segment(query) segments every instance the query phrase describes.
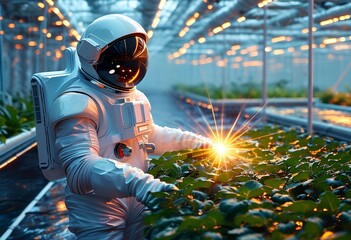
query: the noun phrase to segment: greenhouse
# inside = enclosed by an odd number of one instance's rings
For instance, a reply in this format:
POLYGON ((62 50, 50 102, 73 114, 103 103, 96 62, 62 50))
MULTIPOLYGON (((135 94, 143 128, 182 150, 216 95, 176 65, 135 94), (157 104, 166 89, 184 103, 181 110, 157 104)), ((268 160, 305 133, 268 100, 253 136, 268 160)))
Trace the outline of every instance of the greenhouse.
POLYGON ((0 239, 199 239, 351 239, 351 0, 0 0, 0 176, 1 180, 0 209, 0 239))

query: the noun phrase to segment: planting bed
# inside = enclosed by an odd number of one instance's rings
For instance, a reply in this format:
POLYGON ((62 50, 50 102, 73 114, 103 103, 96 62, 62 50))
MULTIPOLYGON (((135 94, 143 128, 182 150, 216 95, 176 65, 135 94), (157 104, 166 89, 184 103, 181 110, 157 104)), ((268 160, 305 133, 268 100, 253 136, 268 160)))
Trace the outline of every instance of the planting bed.
POLYGON ((351 239, 351 188, 350 169, 351 147, 346 143, 316 136, 311 137, 300 129, 279 129, 273 126, 266 126, 259 129, 252 129, 233 143, 232 147, 237 149, 234 154, 218 162, 218 155, 206 150, 186 150, 178 152, 166 153, 161 157, 150 162, 154 165, 150 173, 166 182, 174 183, 180 191, 172 192, 154 193, 156 200, 149 206, 150 210, 144 219, 147 226, 146 236, 150 239, 306 239, 351 239))

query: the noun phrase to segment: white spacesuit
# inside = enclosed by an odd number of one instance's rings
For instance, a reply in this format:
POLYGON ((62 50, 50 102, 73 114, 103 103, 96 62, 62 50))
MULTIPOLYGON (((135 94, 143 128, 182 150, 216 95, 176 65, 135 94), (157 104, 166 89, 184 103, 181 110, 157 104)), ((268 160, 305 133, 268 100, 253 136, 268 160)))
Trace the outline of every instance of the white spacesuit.
MULTIPOLYGON (((146 173, 148 166, 148 153, 161 154, 165 152, 189 148, 194 149, 212 142, 207 138, 193 133, 155 125, 150 112, 150 103, 143 93, 137 90, 135 86, 143 79, 147 69, 148 54, 146 44, 148 38, 143 28, 136 22, 128 17, 116 14, 100 17, 88 26, 77 46, 80 68, 62 87, 58 95, 56 89, 51 89, 55 96, 49 110, 49 121, 53 131, 54 145, 57 160, 67 178, 66 205, 69 211, 70 229, 78 238, 87 239, 143 239, 143 222, 141 216, 145 205, 151 198, 150 192, 177 190, 174 185, 162 182, 146 173)), ((46 172, 46 176, 50 179, 50 172, 46 172)))

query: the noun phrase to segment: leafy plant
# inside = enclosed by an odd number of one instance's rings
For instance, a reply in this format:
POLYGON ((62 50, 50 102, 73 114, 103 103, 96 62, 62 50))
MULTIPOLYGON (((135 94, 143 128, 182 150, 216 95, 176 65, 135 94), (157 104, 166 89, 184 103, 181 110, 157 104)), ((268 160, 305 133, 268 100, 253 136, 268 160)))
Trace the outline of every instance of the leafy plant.
POLYGON ((320 100, 324 103, 340 105, 347 106, 351 106, 351 93, 350 89, 346 88, 346 92, 338 92, 331 90, 333 89, 328 89, 325 91, 320 93, 319 96, 320 100))
POLYGON ((198 150, 185 150, 177 152, 168 152, 159 158, 151 160, 152 166, 149 172, 162 180, 176 185, 180 191, 153 193, 155 200, 149 206, 150 211, 144 217, 146 228, 145 236, 149 239, 290 239, 318 239, 322 238, 347 239, 351 238, 351 184, 350 169, 351 149, 350 145, 317 136, 310 136, 299 129, 279 129, 273 126, 268 126, 251 130, 241 138, 235 146, 242 147, 237 156, 232 156, 225 162, 215 162, 211 154, 203 154, 198 150))
POLYGON ((34 119, 34 111, 33 104, 30 98, 28 101, 26 98, 22 98, 18 97, 19 98, 11 98, 7 104, 3 104, 3 106, 0 106, 0 142, 5 142, 7 138, 18 134, 35 126, 34 119))
MULTIPOLYGON (((262 89, 260 85, 252 82, 242 83, 243 84, 230 83, 230 85, 224 89, 220 86, 210 85, 207 86, 202 84, 193 86, 178 84, 175 88, 180 91, 192 93, 208 97, 215 99, 232 98, 260 98, 262 93, 262 89)), ((290 89, 286 86, 288 82, 285 78, 275 83, 270 84, 268 88, 268 96, 272 98, 275 97, 307 97, 307 90, 301 89, 290 89)))

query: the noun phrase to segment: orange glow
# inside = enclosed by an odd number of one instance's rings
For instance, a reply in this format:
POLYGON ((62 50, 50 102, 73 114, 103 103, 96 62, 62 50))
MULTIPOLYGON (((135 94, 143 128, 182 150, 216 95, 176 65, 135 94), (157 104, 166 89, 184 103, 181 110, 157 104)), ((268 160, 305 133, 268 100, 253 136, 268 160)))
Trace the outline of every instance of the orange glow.
POLYGON ((215 34, 220 32, 224 29, 220 26, 219 26, 215 28, 214 27, 213 32, 215 34))
POLYGON ((247 61, 249 62, 244 62, 243 65, 245 67, 261 67, 263 65, 262 61, 247 61))
POLYGON ((284 41, 286 41, 287 38, 284 36, 277 36, 279 37, 275 37, 270 40, 274 43, 284 41))
POLYGON ((58 212, 62 212, 67 210, 66 206, 64 202, 65 201, 58 201, 56 204, 56 208, 58 212))
POLYGON ((195 23, 196 19, 195 17, 193 17, 189 18, 186 22, 186 25, 189 26, 190 26, 195 23))
POLYGON ((231 23, 230 22, 226 22, 222 24, 222 28, 225 29, 231 26, 231 23))
POLYGON ((14 23, 10 23, 9 22, 8 27, 12 29, 13 28, 15 28, 15 24, 14 23))
POLYGON ((147 34, 149 39, 151 39, 153 35, 153 31, 152 30, 148 30, 147 34))
POLYGON ((284 50, 282 49, 277 49, 273 51, 273 55, 280 55, 284 54, 284 50))
POLYGON ((188 27, 184 27, 179 33, 179 35, 178 33, 179 37, 184 37, 185 35, 189 30, 189 28, 188 27))
POLYGON ((24 47, 20 44, 15 44, 15 48, 18 50, 22 50, 23 48, 24 47))
POLYGON ((24 36, 23 38, 23 35, 19 34, 20 35, 17 35, 13 38, 16 40, 23 40, 24 36))
POLYGON ((202 43, 206 42, 206 38, 204 37, 200 37, 198 40, 199 43, 202 43))
POLYGON ((241 18, 240 16, 237 20, 237 22, 240 22, 238 23, 245 21, 246 19, 246 17, 242 16, 241 18))
POLYGON ((37 146, 37 143, 34 143, 32 144, 25 149, 20 152, 16 154, 17 155, 13 157, 6 161, 1 164, 0 165, 0 169, 2 169, 11 163, 19 157, 23 155, 23 154, 27 152, 31 149, 37 146))
POLYGON ((231 48, 231 50, 235 51, 239 49, 240 49, 240 45, 233 45, 231 48))
POLYGON ((69 21, 65 19, 65 20, 62 21, 62 22, 66 27, 70 26, 70 22, 69 21))
POLYGON ((63 24, 62 21, 56 21, 55 24, 57 26, 61 26, 63 24))
POLYGON ((29 44, 27 45, 32 47, 37 45, 37 42, 35 41, 30 41, 27 43, 29 44))
POLYGON ((62 58, 63 56, 61 52, 61 51, 56 49, 55 52, 55 57, 58 59, 62 58))
POLYGON ((44 21, 45 20, 44 16, 38 16, 37 20, 40 21, 44 21))
POLYGON ((53 4, 55 3, 51 0, 46 0, 47 3, 51 6, 55 5, 53 4))
POLYGON ((45 6, 45 4, 41 2, 38 2, 37 6, 38 4, 38 7, 43 9, 45 6))
POLYGON ((62 41, 63 40, 63 36, 59 35, 55 37, 55 40, 58 41, 62 41))

